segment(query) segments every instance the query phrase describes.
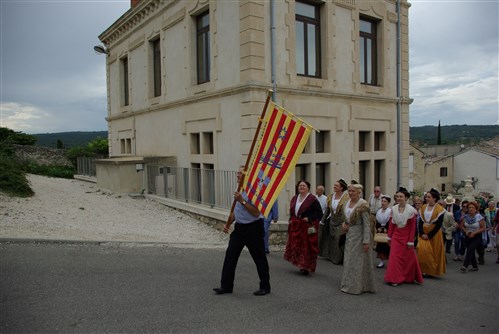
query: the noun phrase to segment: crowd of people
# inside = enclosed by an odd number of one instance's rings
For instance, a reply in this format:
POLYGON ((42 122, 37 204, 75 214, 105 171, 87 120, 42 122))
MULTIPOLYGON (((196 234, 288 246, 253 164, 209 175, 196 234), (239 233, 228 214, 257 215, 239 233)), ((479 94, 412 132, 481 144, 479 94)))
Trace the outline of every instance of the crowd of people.
MULTIPOLYGON (((491 200, 481 205, 476 201, 464 200, 460 203, 450 195, 443 199, 438 191, 433 188, 426 192, 423 197, 413 196, 404 187, 398 188, 393 197, 383 194, 378 185, 366 201, 363 186, 354 180, 349 183, 340 178, 334 184, 332 193, 326 197, 324 187, 320 185, 312 195, 309 181, 301 180, 296 186, 296 194, 290 201, 288 237, 283 259, 297 267, 302 275, 311 275, 316 271, 318 257, 323 258, 343 267, 340 290, 347 294, 376 293, 374 270, 386 268, 384 282, 392 286, 408 283, 422 284, 424 277, 441 277, 445 275, 447 262, 446 253, 450 253, 454 243, 454 261, 462 261, 462 266, 459 270, 463 273, 477 271, 484 262, 484 251, 496 250, 498 257, 495 263, 499 263, 499 216, 495 201, 491 200), (372 249, 380 262, 374 267, 372 249)), ((236 207, 224 229, 226 233, 234 221, 236 226, 231 234, 224 262, 220 287, 213 290, 218 294, 231 293, 237 261, 243 247, 247 246, 256 265, 260 279, 260 288, 253 294, 262 295, 270 294, 270 280, 268 264, 265 253, 269 253, 268 242, 268 229, 272 221, 277 221, 277 204, 268 217, 263 217, 245 194, 235 192, 236 207)))

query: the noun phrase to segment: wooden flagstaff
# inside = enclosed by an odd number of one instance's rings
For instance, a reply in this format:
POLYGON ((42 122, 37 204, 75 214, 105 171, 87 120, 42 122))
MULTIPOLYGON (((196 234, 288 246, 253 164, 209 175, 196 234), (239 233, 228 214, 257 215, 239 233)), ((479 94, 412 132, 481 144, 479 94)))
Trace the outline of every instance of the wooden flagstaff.
MULTIPOLYGON (((267 108, 273 92, 273 90, 269 90, 268 93, 263 109, 261 116, 260 116, 256 131, 245 163, 243 171, 243 175, 239 182, 237 192, 241 192, 248 167, 248 165, 252 157, 254 148, 260 131, 261 125, 264 119, 267 108)), ((229 215, 230 216, 233 212, 236 204, 236 200, 234 198, 229 215)), ((228 217, 227 223, 229 223, 229 219, 228 217)))

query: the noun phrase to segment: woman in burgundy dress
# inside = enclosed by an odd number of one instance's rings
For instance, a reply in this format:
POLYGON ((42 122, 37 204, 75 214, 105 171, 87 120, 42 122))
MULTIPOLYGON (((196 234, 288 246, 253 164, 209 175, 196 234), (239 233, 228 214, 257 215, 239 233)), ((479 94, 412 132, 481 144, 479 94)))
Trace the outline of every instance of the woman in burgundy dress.
POLYGON ((406 202, 410 196, 409 192, 405 188, 401 187, 397 192, 395 196, 397 204, 392 209, 392 219, 389 226, 388 233, 388 242, 390 246, 390 252, 389 263, 384 278, 385 281, 393 286, 396 286, 402 283, 423 283, 423 277, 415 251, 414 246, 414 241, 416 221, 416 210, 406 202))
POLYGON ((310 184, 306 181, 301 180, 297 186, 297 194, 291 199, 290 206, 290 219, 288 229, 288 240, 283 258, 299 268, 302 273, 306 275, 310 272, 315 272, 317 261, 318 251, 318 234, 319 222, 322 216, 322 208, 315 195, 310 194, 310 184))

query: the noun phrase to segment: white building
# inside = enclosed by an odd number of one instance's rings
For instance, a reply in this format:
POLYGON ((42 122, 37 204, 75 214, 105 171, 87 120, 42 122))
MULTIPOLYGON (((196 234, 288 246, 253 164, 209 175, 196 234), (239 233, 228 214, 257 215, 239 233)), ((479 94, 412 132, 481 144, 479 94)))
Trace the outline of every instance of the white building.
MULTIPOLYGON (((356 179, 365 185, 367 194, 376 185, 393 192, 399 184, 406 185, 408 180, 409 133, 408 12, 410 5, 407 1, 310 0, 226 1, 205 0, 191 1, 144 0, 132 2, 132 7, 99 36, 107 51, 108 122, 110 159, 97 163, 97 181, 103 187, 122 192, 137 192, 143 190, 166 196, 174 189, 169 186, 161 187, 166 173, 168 182, 175 179, 162 166, 198 169, 204 171, 235 171, 245 160, 269 89, 276 88, 276 102, 303 119, 321 132, 311 137, 291 179, 279 197, 280 209, 284 219, 297 179, 308 179, 314 187, 322 183, 329 194, 337 178, 356 179)), ((206 179, 199 176, 194 187, 204 188, 206 179)), ((198 195, 203 203, 205 189, 198 195)), ((211 181, 216 193, 222 192, 211 181)))
POLYGON ((487 193, 495 197, 499 196, 499 135, 493 139, 472 147, 459 153, 454 156, 454 183, 459 183, 463 181, 470 176, 474 182, 474 187, 478 192, 487 193))

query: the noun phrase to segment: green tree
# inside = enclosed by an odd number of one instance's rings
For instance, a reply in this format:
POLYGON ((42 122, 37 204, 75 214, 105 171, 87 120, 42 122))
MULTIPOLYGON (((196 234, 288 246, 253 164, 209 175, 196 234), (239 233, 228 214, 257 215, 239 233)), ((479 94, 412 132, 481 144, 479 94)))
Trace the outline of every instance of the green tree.
POLYGON ((29 145, 33 145, 36 143, 37 139, 35 136, 22 133, 23 132, 16 132, 8 128, 4 127, 0 127, 0 143, 4 145, 8 144, 29 145))
POLYGON ((71 148, 67 151, 66 156, 71 162, 76 169, 77 166, 77 157, 108 157, 108 143, 107 139, 103 139, 97 136, 97 138, 88 143, 86 146, 76 146, 71 148))
POLYGON ((36 142, 36 138, 30 135, 23 134, 4 127, 0 127, 0 190, 11 195, 25 197, 32 196, 34 193, 30 186, 25 173, 21 165, 15 158, 15 154, 12 144, 28 145, 32 145, 36 142))
POLYGON ((64 149, 64 145, 62 141, 63 140, 57 139, 57 143, 56 145, 58 146, 55 146, 59 149, 64 149))

